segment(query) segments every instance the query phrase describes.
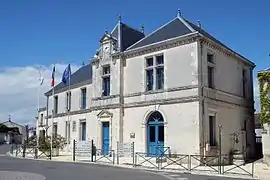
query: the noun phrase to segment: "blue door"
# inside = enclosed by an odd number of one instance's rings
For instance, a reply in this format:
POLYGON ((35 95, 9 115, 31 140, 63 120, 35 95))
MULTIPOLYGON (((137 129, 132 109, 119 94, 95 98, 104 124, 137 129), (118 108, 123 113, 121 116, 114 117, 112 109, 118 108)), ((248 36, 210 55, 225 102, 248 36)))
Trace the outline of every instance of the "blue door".
POLYGON ((164 121, 162 115, 157 111, 155 111, 149 116, 147 128, 147 150, 148 156, 159 156, 164 154, 164 121))
POLYGON ((103 122, 102 125, 102 149, 103 155, 108 155, 109 153, 110 140, 109 131, 109 122, 103 122))
POLYGON ((86 140, 86 122, 81 122, 81 140, 84 141, 86 140))

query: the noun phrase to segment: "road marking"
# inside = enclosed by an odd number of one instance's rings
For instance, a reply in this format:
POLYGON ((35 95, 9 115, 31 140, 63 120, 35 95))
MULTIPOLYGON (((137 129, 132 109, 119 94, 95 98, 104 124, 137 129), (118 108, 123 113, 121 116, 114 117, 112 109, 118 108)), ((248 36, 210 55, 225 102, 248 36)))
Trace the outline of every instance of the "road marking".
POLYGON ((6 154, 0 154, 0 157, 6 156, 6 154))

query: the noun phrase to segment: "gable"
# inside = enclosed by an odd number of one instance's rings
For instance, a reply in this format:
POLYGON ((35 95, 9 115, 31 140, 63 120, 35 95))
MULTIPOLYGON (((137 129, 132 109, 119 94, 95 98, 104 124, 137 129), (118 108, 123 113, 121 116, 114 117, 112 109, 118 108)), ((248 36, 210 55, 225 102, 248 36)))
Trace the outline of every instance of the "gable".
POLYGON ((97 116, 99 118, 106 118, 114 116, 113 115, 113 114, 106 110, 102 110, 97 116))

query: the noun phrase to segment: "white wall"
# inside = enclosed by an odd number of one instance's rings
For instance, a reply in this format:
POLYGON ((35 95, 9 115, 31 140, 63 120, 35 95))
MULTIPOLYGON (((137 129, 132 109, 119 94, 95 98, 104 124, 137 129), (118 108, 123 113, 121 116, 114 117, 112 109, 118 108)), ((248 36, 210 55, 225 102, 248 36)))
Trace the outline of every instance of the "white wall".
POLYGON ((199 154, 199 102, 191 102, 189 103, 185 103, 165 105, 160 105, 143 107, 129 108, 125 109, 124 124, 124 142, 135 142, 135 151, 147 153, 147 117, 151 112, 156 110, 160 112, 163 116, 165 123, 165 139, 164 145, 171 148, 172 153, 187 154, 199 154), (130 133, 135 133, 135 139, 130 139, 130 133))
MULTIPOLYGON (((147 54, 140 56, 133 57, 126 60, 126 65, 124 68, 124 95, 132 94, 136 93, 145 92, 146 86, 145 62, 146 62, 145 58, 150 56, 163 53, 164 55, 164 89, 181 87, 186 86, 194 85, 198 85, 197 66, 198 66, 197 55, 197 42, 192 43, 164 50, 153 53, 147 54)), ((176 97, 172 93, 171 97, 176 97)), ((198 92, 192 92, 195 94, 198 92)))
MULTIPOLYGON (((72 142, 74 138, 77 142, 81 139, 79 137, 80 133, 80 124, 81 120, 85 120, 86 122, 86 141, 91 141, 93 138, 95 145, 96 145, 98 149, 100 149, 102 144, 102 128, 101 123, 107 121, 111 122, 110 123, 110 131, 111 143, 110 141, 111 148, 116 149, 116 144, 118 140, 118 125, 119 113, 117 109, 109 109, 108 112, 112 113, 113 116, 111 118, 101 117, 97 116, 102 112, 101 110, 97 111, 94 111, 87 113, 80 114, 61 117, 53 118, 53 122, 57 122, 57 134, 61 135, 61 136, 65 137, 66 127, 66 122, 69 121, 70 123, 70 138, 71 142, 72 142), (73 122, 76 122, 76 127, 74 130, 73 127, 73 122)), ((51 127, 48 130, 48 135, 50 136, 52 132, 52 126, 51 128, 52 123, 52 119, 50 118, 47 124, 51 127)))
POLYGON ((216 111, 217 115, 217 122, 223 126, 222 132, 224 135, 222 138, 222 151, 227 154, 233 148, 243 151, 243 146, 246 147, 246 139, 247 140, 249 144, 247 148, 254 148, 255 137, 254 134, 254 117, 253 106, 252 67, 251 67, 242 61, 232 57, 225 55, 219 51, 204 45, 203 48, 202 66, 204 74, 203 75, 204 96, 208 98, 205 104, 205 111, 206 113, 204 118, 206 123, 206 141, 209 137, 208 132, 208 123, 209 121, 207 112, 212 111, 216 111), (214 62, 215 66, 214 71, 214 89, 208 88, 207 65, 207 53, 214 54, 214 62), (247 75, 247 82, 246 93, 247 95, 245 99, 243 98, 242 83, 242 69, 246 69, 247 75), (240 143, 236 145, 236 147, 232 147, 232 133, 236 133, 240 134, 239 137, 240 143), (241 131, 244 127, 245 120, 248 120, 247 131, 241 131), (245 133, 248 134, 246 138, 245 133))
MULTIPOLYGON (((86 95, 87 97, 86 108, 89 108, 91 105, 92 90, 92 86, 91 84, 87 84, 78 88, 71 89, 71 111, 77 111, 81 109, 81 90, 82 88, 86 88, 86 95)), ((58 114, 64 113, 68 112, 66 110, 66 95, 67 91, 63 92, 62 92, 54 94, 54 96, 58 96, 58 114)), ((53 102, 53 98, 51 95, 49 98, 49 105, 48 103, 49 109, 48 114, 50 115, 52 114, 53 102)))

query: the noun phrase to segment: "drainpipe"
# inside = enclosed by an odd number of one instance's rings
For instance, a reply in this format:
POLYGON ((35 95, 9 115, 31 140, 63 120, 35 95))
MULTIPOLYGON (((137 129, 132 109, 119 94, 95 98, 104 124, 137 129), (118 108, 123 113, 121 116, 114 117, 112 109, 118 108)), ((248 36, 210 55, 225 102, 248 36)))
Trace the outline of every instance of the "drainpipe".
POLYGON ((122 29, 121 16, 119 16, 118 25, 118 42, 119 54, 119 67, 120 65, 119 74, 119 85, 120 83, 119 90, 119 102, 120 106, 119 111, 119 143, 123 144, 123 119, 124 109, 123 105, 124 101, 123 94, 123 65, 124 57, 122 51, 122 29))
POLYGON ((203 44, 201 40, 201 38, 198 42, 199 50, 199 65, 200 69, 197 69, 200 71, 199 82, 199 93, 201 108, 202 109, 201 113, 201 117, 202 129, 202 133, 203 149, 203 157, 205 157, 206 153, 205 135, 205 122, 204 124, 205 118, 205 111, 204 98, 203 87, 204 85, 203 78, 204 80, 203 75, 203 44))

